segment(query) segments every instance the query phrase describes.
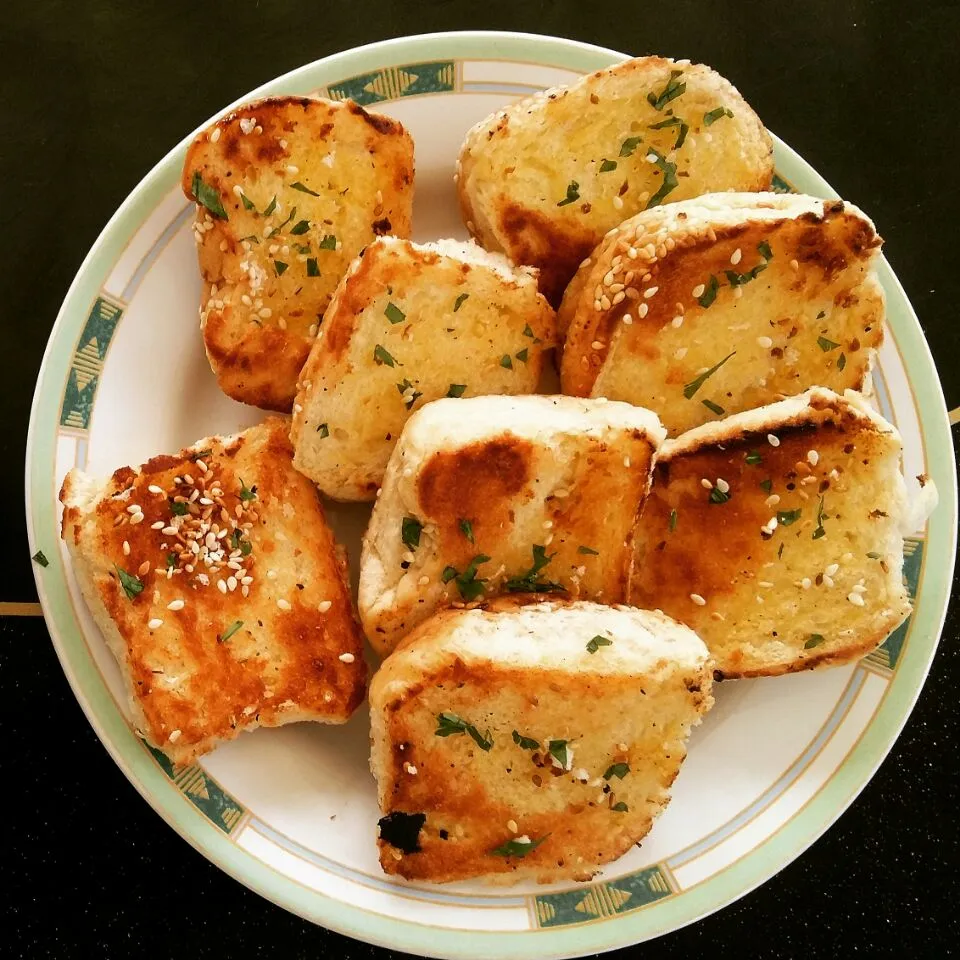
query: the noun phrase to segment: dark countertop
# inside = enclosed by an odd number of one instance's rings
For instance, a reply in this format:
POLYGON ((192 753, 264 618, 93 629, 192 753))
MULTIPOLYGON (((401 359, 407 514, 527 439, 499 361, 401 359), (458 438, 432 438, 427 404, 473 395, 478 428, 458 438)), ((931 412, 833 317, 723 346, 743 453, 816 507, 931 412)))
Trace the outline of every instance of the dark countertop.
MULTIPOLYGON (((659 53, 707 62, 733 80, 768 125, 817 168, 841 194, 869 211, 886 240, 885 251, 917 310, 941 372, 949 409, 960 407, 958 296, 951 237, 960 216, 957 177, 960 6, 943 0, 914 6, 887 0, 822 0, 786 5, 678 0, 668 4, 619 4, 437 0, 415 4, 207 3, 54 3, 47 0, 5 8, 0 47, 4 123, 0 147, 0 259, 7 280, 2 314, 8 362, 4 386, 3 474, 5 581, 0 596, 4 614, 37 602, 26 546, 20 467, 36 371, 59 304, 83 257, 114 210, 150 167, 187 132, 245 91, 298 65, 350 47, 400 34, 457 29, 505 29, 563 35, 635 53, 659 53)), ((254 956, 385 958, 389 953, 329 933, 275 907, 226 876, 178 839, 139 796, 97 741, 66 683, 40 617, 0 616, 0 675, 7 712, 7 792, 15 805, 6 843, 5 956, 254 956)), ((957 951, 959 883, 948 853, 958 847, 956 761, 960 623, 955 595, 936 661, 912 717, 886 762, 853 806, 820 841, 772 880, 728 909, 645 947, 625 948, 618 956, 836 956, 946 956, 957 951)))

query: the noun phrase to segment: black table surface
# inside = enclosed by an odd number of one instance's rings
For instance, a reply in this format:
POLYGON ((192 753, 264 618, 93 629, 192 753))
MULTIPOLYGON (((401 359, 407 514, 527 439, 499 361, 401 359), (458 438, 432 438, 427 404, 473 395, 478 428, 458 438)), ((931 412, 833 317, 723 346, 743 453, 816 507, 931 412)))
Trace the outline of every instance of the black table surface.
MULTIPOLYGON (((952 230, 960 221, 957 181, 960 5, 954 2, 903 3, 896 0, 810 0, 786 4, 685 0, 656 4, 442 0, 419 2, 120 3, 103 0, 5 4, 1 29, 0 258, 6 282, 1 315, 9 363, 4 382, 2 545, 6 578, 0 592, 0 677, 4 704, 6 793, 15 806, 5 834, 3 955, 24 957, 253 956, 384 958, 390 954, 316 927, 261 899, 203 859, 162 822, 109 759, 72 696, 39 616, 27 549, 20 469, 33 387, 46 340, 63 296, 84 255, 113 211, 171 145, 230 101, 279 73, 346 48, 402 34, 461 29, 504 29, 572 37, 636 54, 657 53, 707 62, 733 80, 770 128, 800 152, 846 197, 870 212, 886 240, 885 251, 917 310, 940 370, 949 409, 960 407, 960 294, 952 230)), ((959 620, 955 578, 953 603, 936 660, 914 712, 887 760, 851 808, 821 840, 763 887, 710 917, 651 944, 620 950, 622 957, 723 955, 764 956, 946 956, 958 950, 957 809, 960 804, 956 759, 959 620)))

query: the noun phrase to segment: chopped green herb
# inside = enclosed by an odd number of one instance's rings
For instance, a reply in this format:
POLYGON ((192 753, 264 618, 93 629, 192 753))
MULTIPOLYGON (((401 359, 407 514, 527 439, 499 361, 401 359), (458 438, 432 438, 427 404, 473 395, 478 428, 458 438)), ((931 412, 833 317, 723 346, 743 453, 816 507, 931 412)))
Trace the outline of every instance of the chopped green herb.
POLYGON ((42 551, 38 551, 30 558, 39 565, 45 569, 49 564, 49 562, 42 551))
POLYGON ((769 494, 772 490, 772 479, 768 478, 760 482, 759 485, 763 490, 769 494))
POLYGON ((757 450, 751 450, 745 457, 745 463, 749 465, 756 465, 762 463, 762 457, 757 450))
POLYGON ((175 568, 177 565, 178 556, 176 552, 171 551, 166 554, 166 568, 175 568))
POLYGON ((233 550, 238 549, 242 535, 242 531, 238 528, 234 528, 231 535, 231 546, 233 550))
POLYGON ((716 504, 723 504, 730 500, 730 496, 729 492, 725 492, 715 485, 709 495, 709 502, 716 504))
POLYGON ((735 355, 736 351, 733 351, 716 364, 700 375, 692 381, 686 384, 683 391, 684 395, 687 399, 692 399, 697 392, 706 380, 718 371, 731 357, 735 355))
POLYGON ((508 354, 504 354, 500 361, 500 366, 507 369, 512 369, 512 359, 508 354))
POLYGON ((584 545, 580 545, 578 548, 578 553, 584 555, 593 555, 595 556, 599 555, 599 551, 584 545))
POLYGON ((538 580, 537 575, 542 568, 549 564, 555 554, 547 555, 545 545, 534 545, 532 549, 533 555, 533 565, 525 574, 505 580, 503 587, 508 592, 562 592, 566 589, 558 583, 538 580))
POLYGON ((777 556, 779 561, 781 559, 784 551, 784 544, 782 541, 779 545, 777 556))
POLYGON ((191 192, 196 201, 206 208, 215 218, 227 220, 227 215, 221 201, 219 191, 204 182, 199 171, 194 171, 191 186, 191 192))
POLYGON ((603 775, 604 779, 608 781, 614 777, 622 780, 630 771, 629 763, 624 762, 620 762, 610 765, 603 775))
POLYGON ((417 400, 423 396, 422 392, 416 391, 410 380, 405 378, 402 382, 396 384, 398 391, 402 397, 407 409, 411 409, 417 400))
POLYGON ((653 108, 659 111, 663 109, 665 105, 684 93, 686 89, 686 83, 677 79, 682 75, 682 71, 678 70, 672 70, 668 81, 663 89, 658 95, 653 92, 648 93, 647 100, 653 108))
POLYGON ((804 645, 804 649, 811 649, 821 644, 825 641, 825 637, 819 633, 810 634, 804 645))
POLYGON ((824 497, 820 495, 816 523, 816 527, 812 535, 812 539, 816 540, 825 536, 825 530, 823 526, 824 514, 824 497))
POLYGON ((517 730, 513 730, 512 735, 513 741, 523 749, 528 750, 534 750, 539 749, 540 745, 537 740, 519 734, 517 730))
POLYGON ((473 557, 466 569, 461 574, 452 566, 446 566, 440 578, 445 584, 455 579, 461 598, 466 602, 471 602, 484 594, 486 579, 476 577, 478 566, 489 561, 490 557, 482 554, 473 557))
POLYGON ((622 157, 627 157, 633 155, 637 147, 642 141, 642 137, 638 136, 626 138, 621 145, 619 156, 622 157))
POLYGON ((719 405, 708 399, 704 399, 700 402, 715 414, 721 416, 725 414, 725 409, 719 405))
POLYGON ((609 159, 603 159, 599 168, 599 173, 611 172, 617 168, 617 162, 609 159))
POLYGON ((611 809, 614 812, 628 812, 629 809, 627 804, 623 801, 619 801, 612 806, 611 809))
POLYGON ((296 217, 297 208, 293 207, 290 213, 286 219, 276 228, 271 231, 271 236, 279 232, 289 223, 296 217))
MULTIPOLYGON (((336 250, 337 246, 337 236, 330 234, 326 234, 318 244, 318 248, 324 250, 336 250)), ((299 232, 306 232, 304 231, 298 231, 296 227, 290 232, 296 234, 299 232)), ((300 224, 297 225, 299 228, 300 224)))
POLYGON ((129 573, 118 566, 115 565, 120 581, 122 587, 128 599, 133 600, 144 590, 144 583, 136 576, 129 573))
POLYGON ((839 343, 834 342, 823 336, 818 336, 817 342, 822 351, 828 352, 839 347, 839 343))
POLYGON ((391 324, 396 324, 404 322, 407 316, 392 302, 389 302, 384 312, 385 315, 391 324))
POLYGON ((591 654, 595 654, 598 650, 600 646, 610 646, 614 642, 610 639, 599 635, 595 635, 586 645, 586 650, 591 654))
POLYGON ((318 198, 321 195, 308 187, 300 181, 295 182, 290 184, 291 188, 318 198))
POLYGON ((244 556, 248 556, 252 551, 252 543, 248 540, 240 540, 240 546, 241 554, 244 556))
POLYGON ((277 198, 275 194, 271 200, 267 207, 264 211, 264 216, 268 217, 274 213, 277 207, 277 198))
POLYGON ((260 238, 254 235, 249 235, 241 238, 241 242, 247 241, 251 243, 258 244, 261 242, 260 238))
POLYGON ((709 280, 704 286, 704 291, 697 299, 701 307, 708 308, 712 305, 716 298, 719 287, 719 283, 715 275, 711 274, 709 280))
POLYGON ((757 246, 757 249, 767 262, 773 259, 773 253, 767 241, 761 241, 757 246))
POLYGON ((472 524, 468 519, 459 519, 458 524, 459 528, 468 541, 472 544, 475 542, 472 524))
POLYGON ((243 207, 247 210, 254 210, 255 206, 253 202, 241 191, 240 197, 243 207))
POLYGON ((402 519, 401 535, 403 543, 412 549, 415 549, 419 546, 423 525, 417 518, 407 516, 402 519))
POLYGON ((820 311, 817 315, 816 319, 823 319, 826 315, 825 311, 820 311))
POLYGON ((230 639, 243 625, 243 621, 239 620, 236 620, 227 627, 227 628, 218 638, 218 642, 224 642, 230 639))
POLYGON ((385 364, 393 368, 396 364, 395 360, 387 350, 382 345, 376 344, 374 352, 374 359, 378 366, 385 364))
POLYGON ((580 198, 579 191, 579 184, 575 181, 571 181, 568 185, 566 191, 566 197, 557 203, 557 206, 563 206, 574 202, 580 198))
POLYGON ((319 438, 322 439, 329 437, 329 429, 328 424, 325 422, 319 425, 316 429, 316 431, 319 435, 319 438))
POLYGON ((720 106, 704 114, 703 120, 704 126, 708 127, 718 120, 724 117, 733 117, 733 113, 726 107, 720 106))
POLYGON ((677 526, 678 518, 678 513, 676 509, 672 509, 669 516, 668 528, 671 533, 674 532, 677 526))
POLYGON ((522 348, 516 355, 515 353, 515 358, 525 363, 528 362, 528 348, 522 348))
POLYGON ((170 501, 170 508, 172 516, 182 516, 188 514, 188 508, 187 503, 183 502, 170 501))
POLYGON ((453 312, 458 312, 465 300, 469 298, 469 293, 462 293, 458 295, 454 303, 453 312))
POLYGON ((791 511, 778 511, 777 516, 778 524, 784 526, 789 526, 796 522, 800 517, 802 512, 802 508, 798 508, 791 511))
POLYGON ((876 552, 869 552, 865 554, 868 558, 876 560, 881 558, 881 554, 876 552))
POLYGON ((837 368, 840 372, 845 368, 846 364, 846 358, 845 353, 841 352, 837 362, 837 368))
POLYGON ((745 273, 739 273, 729 269, 724 271, 728 283, 731 287, 742 286, 757 278, 760 273, 767 268, 768 262, 761 262, 745 273))
POLYGON ((675 151, 680 149, 684 143, 689 130, 688 124, 681 119, 674 116, 654 124, 650 125, 650 129, 655 129, 657 130, 675 126, 679 128, 674 146, 675 151))
POLYGON ((297 236, 302 235, 308 232, 310 225, 308 220, 300 220, 290 230, 291 235, 295 235, 297 236))
POLYGON ((572 761, 572 756, 568 750, 568 740, 550 740, 547 745, 549 754, 554 757, 563 769, 568 769, 572 761))
POLYGON ((546 840, 549 834, 543 837, 535 840, 531 840, 527 838, 518 838, 510 839, 500 846, 490 851, 490 855, 509 857, 524 857, 531 851, 535 849, 546 840))
POLYGON ((458 398, 462 397, 466 389, 466 384, 450 384, 446 396, 453 398, 458 398))
POLYGON ((536 340, 535 334, 528 323, 523 330, 523 335, 536 340))
POLYGON ((663 174, 663 181, 659 189, 649 198, 645 210, 653 207, 660 203, 677 187, 679 183, 676 173, 677 167, 675 163, 670 162, 654 148, 650 148, 650 154, 655 157, 654 164, 663 174))
POLYGON ((240 499, 245 502, 249 502, 256 498, 257 485, 253 485, 251 488, 247 488, 242 479, 240 477, 241 488, 239 494, 240 499))
POLYGON ((212 449, 205 449, 200 451, 194 451, 189 458, 191 462, 195 462, 199 459, 206 459, 212 455, 212 449))
POLYGON ((321 275, 316 258, 308 258, 306 262, 307 268, 307 273, 308 277, 318 277, 321 275))
POLYGON ((437 717, 438 727, 434 735, 443 737, 465 733, 469 735, 483 751, 488 751, 494 746, 489 729, 483 737, 474 725, 467 722, 454 713, 442 712, 437 717))
POLYGON ((277 275, 280 276, 288 269, 288 263, 277 260, 274 260, 274 264, 277 275))

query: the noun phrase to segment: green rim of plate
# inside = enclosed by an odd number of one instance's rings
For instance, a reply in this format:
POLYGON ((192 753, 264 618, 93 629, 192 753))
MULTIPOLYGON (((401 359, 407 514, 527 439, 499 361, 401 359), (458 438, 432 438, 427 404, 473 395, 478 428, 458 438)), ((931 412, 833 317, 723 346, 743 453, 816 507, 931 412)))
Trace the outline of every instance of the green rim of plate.
MULTIPOLYGON (((919 693, 937 645, 947 607, 956 547, 957 499, 952 437, 938 374, 914 311, 886 260, 879 269, 887 296, 890 328, 901 352, 918 410, 928 472, 937 485, 941 501, 927 528, 927 557, 909 644, 879 710, 843 764, 803 809, 771 837, 720 873, 684 892, 628 914, 585 925, 520 932, 459 932, 386 917, 307 889, 244 852, 185 800, 142 746, 115 705, 87 647, 71 607, 63 562, 57 544, 55 453, 62 394, 77 337, 101 286, 123 247, 161 198, 178 183, 182 158, 193 133, 174 148, 147 175, 114 214, 85 259, 66 296, 47 345, 33 401, 26 456, 26 502, 30 550, 43 549, 50 562, 48 568, 35 567, 37 587, 53 642, 78 701, 109 753, 146 800, 190 844, 233 877, 280 906, 331 929, 374 944, 427 956, 461 958, 562 958, 604 951, 665 934, 719 909, 764 882, 812 844, 857 796, 891 748, 919 693)), ((262 95, 302 92, 385 67, 427 60, 502 59, 590 72, 627 57, 615 51, 555 37, 497 32, 453 32, 401 38, 360 47, 299 68, 245 95, 237 104, 262 95)), ((838 194, 795 153, 777 140, 777 169, 799 190, 826 197, 838 194)))

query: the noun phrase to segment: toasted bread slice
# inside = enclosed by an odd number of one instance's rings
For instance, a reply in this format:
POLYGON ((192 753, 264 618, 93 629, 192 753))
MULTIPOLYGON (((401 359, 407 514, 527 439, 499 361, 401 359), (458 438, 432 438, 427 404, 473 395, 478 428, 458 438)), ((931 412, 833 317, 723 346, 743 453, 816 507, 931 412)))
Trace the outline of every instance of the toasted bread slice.
POLYGON ((873 650, 909 615, 910 603, 902 577, 903 548, 901 526, 908 513, 904 483, 899 468, 901 442, 897 431, 850 390, 844 397, 818 387, 799 396, 697 428, 664 445, 635 536, 636 555, 629 602, 656 606, 695 630, 710 647, 718 675, 725 678, 768 676, 849 662, 873 650))
POLYGON ((640 214, 620 225, 581 269, 565 297, 561 311, 568 328, 562 361, 563 392, 579 396, 604 396, 643 405, 657 412, 671 436, 723 415, 764 405, 819 384, 839 391, 863 388, 883 336, 884 298, 874 270, 881 243, 870 220, 853 205, 801 195, 725 194, 706 196, 640 214))
POLYGON ((664 432, 650 411, 621 404, 552 397, 529 396, 446 399, 429 404, 410 418, 393 453, 363 541, 358 603, 366 634, 378 652, 388 653, 402 636, 441 607, 470 603, 502 593, 523 592, 555 593, 612 603, 625 600, 632 556, 628 537, 649 486, 651 471, 664 432))
POLYGON ((373 500, 382 481, 388 458, 410 414, 430 401, 447 396, 532 393, 538 386, 545 351, 555 343, 555 313, 537 290, 535 270, 514 267, 501 255, 488 253, 474 244, 447 240, 420 245, 386 236, 371 243, 341 281, 301 376, 292 427, 296 467, 316 482, 326 495, 343 500, 373 500))
POLYGON ((290 411, 297 379, 334 290, 349 262, 378 234, 410 235, 413 185, 413 142, 399 121, 368 113, 352 101, 338 102, 306 97, 274 97, 243 106, 200 133, 187 152, 182 174, 183 193, 198 201, 194 228, 204 286, 200 317, 207 357, 223 391, 234 399, 268 409, 290 411))
POLYGON ((186 763, 245 730, 308 720, 342 724, 364 698, 366 672, 361 634, 353 612, 343 552, 335 543, 313 486, 294 469, 285 420, 274 418, 231 438, 210 437, 173 456, 159 455, 135 470, 125 466, 103 481, 73 469, 65 478, 60 498, 64 505, 62 535, 71 553, 75 575, 88 605, 125 677, 134 723, 145 739, 178 763, 186 763))
POLYGON ((708 652, 696 634, 660 613, 581 602, 545 602, 524 606, 495 601, 493 608, 441 612, 417 629, 385 662, 371 683, 372 767, 378 782, 380 860, 384 871, 412 879, 442 882, 492 875, 508 882, 528 877, 541 882, 589 879, 603 863, 616 859, 645 836, 669 799, 669 791, 685 756, 688 733, 712 705, 708 652))
POLYGON ((707 66, 644 56, 592 73, 571 86, 554 88, 514 103, 474 126, 468 133, 459 157, 457 178, 461 209, 469 231, 487 248, 505 251, 514 262, 540 267, 541 290, 555 306, 578 266, 609 230, 626 218, 649 207, 719 190, 764 190, 770 187, 773 171, 772 142, 756 115, 734 87, 707 66))

